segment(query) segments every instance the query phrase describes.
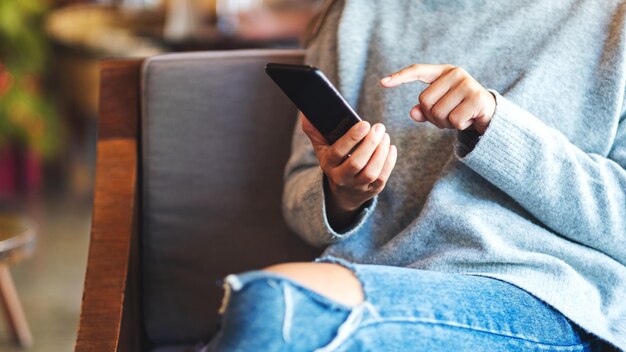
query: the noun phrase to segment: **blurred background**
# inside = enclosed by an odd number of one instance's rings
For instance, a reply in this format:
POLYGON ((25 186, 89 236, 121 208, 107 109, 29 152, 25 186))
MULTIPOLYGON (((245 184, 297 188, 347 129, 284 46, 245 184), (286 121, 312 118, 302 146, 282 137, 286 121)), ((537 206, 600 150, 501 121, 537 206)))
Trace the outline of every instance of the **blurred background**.
MULTIPOLYGON (((32 0, 0 0, 0 266, 9 268, 32 338, 22 335, 22 347, 12 335, 14 326, 9 322, 7 309, 0 309, 0 351, 73 351, 79 315, 88 249, 96 151, 98 108, 98 66, 101 59, 117 57, 144 57, 167 52, 256 48, 291 48, 299 46, 299 38, 320 6, 320 0, 122 0, 112 1, 32 0), (16 239, 20 239, 23 248, 15 256, 16 239)), ((4 277, 0 282, 0 292, 10 292, 13 285, 4 277)), ((2 307, 14 305, 16 300, 4 299, 2 307)))

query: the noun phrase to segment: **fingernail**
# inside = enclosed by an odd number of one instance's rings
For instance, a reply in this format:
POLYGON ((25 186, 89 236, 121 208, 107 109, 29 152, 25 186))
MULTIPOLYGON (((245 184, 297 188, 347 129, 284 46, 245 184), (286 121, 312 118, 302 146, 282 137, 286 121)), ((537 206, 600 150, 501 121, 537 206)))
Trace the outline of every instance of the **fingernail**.
POLYGON ((377 134, 381 134, 384 129, 383 125, 381 124, 376 124, 374 127, 374 132, 377 134))
POLYGON ((382 83, 386 83, 390 81, 391 81, 391 77, 389 76, 385 77, 381 80, 382 83))

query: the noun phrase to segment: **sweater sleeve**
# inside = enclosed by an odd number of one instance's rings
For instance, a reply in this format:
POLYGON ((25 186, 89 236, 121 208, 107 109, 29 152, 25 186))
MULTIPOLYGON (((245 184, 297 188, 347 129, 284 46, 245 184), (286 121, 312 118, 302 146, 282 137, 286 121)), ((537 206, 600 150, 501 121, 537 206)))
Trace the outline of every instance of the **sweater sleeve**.
MULTIPOLYGON (((324 175, 308 138, 301 129, 299 120, 295 126, 292 143, 292 152, 286 166, 284 175, 285 179, 283 197, 283 214, 288 226, 308 243, 315 246, 323 246, 354 235, 363 229, 365 223, 376 205, 377 197, 367 202, 355 219, 354 223, 340 231, 331 227, 328 220, 326 212, 324 189, 324 175)), ((329 9, 323 20, 323 25, 308 48, 305 59, 307 63, 319 67, 333 83, 337 84, 337 32, 343 1, 333 1, 333 5, 329 9)))
POLYGON ((605 156, 585 152, 572 143, 559 131, 548 126, 535 116, 493 91, 497 101, 496 112, 485 134, 473 143, 467 141, 473 139, 464 132, 460 132, 457 144, 457 154, 461 161, 511 197, 543 224, 559 235, 605 253, 622 263, 626 263, 626 123, 623 115, 616 130, 611 151, 605 156))

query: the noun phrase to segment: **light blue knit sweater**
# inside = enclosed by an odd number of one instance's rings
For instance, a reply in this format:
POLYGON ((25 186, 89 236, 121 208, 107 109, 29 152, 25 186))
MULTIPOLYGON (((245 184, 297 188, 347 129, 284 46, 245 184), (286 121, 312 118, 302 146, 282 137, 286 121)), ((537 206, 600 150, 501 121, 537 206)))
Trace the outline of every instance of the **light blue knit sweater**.
POLYGON ((626 350, 626 125, 624 96, 626 84, 626 0, 519 0, 499 1, 473 0, 338 0, 332 8, 308 52, 308 62, 321 68, 366 121, 384 123, 399 153, 397 165, 384 191, 368 205, 348 232, 338 233, 329 226, 324 210, 323 175, 306 136, 296 127, 292 156, 287 165, 283 212, 292 229, 313 245, 329 245, 325 253, 360 263, 370 263, 489 276, 510 282, 534 294, 589 331, 626 350), (471 134, 438 129, 428 123, 416 124, 407 115, 425 85, 411 84, 387 90, 377 85, 380 77, 413 63, 448 63, 463 67, 482 84, 496 93, 498 105, 490 126, 477 143, 471 134))

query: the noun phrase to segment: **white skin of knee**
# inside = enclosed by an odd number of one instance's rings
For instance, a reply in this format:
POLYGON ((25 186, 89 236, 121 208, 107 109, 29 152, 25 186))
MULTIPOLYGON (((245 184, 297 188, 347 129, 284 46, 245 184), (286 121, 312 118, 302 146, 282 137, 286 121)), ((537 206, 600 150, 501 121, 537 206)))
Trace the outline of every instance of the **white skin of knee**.
POLYGON ((338 264, 326 263, 313 263, 306 262, 302 263, 288 263, 275 265, 262 269, 269 272, 276 273, 289 278, 294 281, 311 290, 327 297, 341 304, 349 306, 356 306, 364 301, 364 295, 362 287, 360 283, 352 271, 338 264))

